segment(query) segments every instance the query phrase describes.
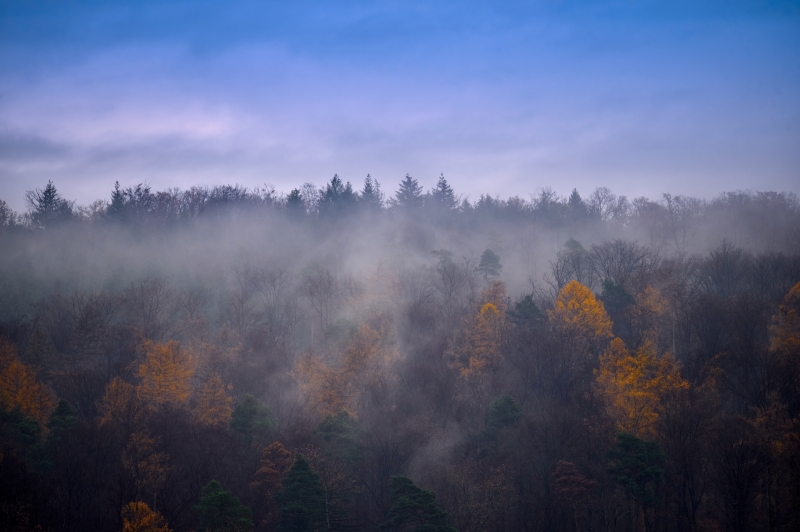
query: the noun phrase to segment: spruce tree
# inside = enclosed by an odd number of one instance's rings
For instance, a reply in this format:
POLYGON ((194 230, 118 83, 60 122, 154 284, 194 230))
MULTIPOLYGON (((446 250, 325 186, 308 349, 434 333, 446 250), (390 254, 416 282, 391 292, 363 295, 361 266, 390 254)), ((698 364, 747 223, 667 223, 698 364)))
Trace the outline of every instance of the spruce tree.
POLYGON ((326 504, 325 494, 319 478, 302 455, 298 455, 287 476, 282 482, 283 489, 275 495, 275 500, 281 506, 280 524, 278 530, 282 532, 309 532, 327 529, 326 522, 326 504))

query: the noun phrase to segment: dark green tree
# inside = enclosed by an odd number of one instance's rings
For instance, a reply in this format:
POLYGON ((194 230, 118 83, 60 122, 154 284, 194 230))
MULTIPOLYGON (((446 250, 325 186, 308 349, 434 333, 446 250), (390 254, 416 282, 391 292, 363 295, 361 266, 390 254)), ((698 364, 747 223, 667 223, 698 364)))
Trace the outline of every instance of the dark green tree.
POLYGON ((243 442, 248 445, 252 443, 258 444, 263 442, 267 439, 274 429, 277 423, 269 407, 261 403, 250 394, 246 394, 244 400, 236 406, 231 416, 230 428, 239 435, 243 442))
POLYGON ((303 199, 301 190, 295 187, 286 198, 285 208, 290 217, 297 219, 305 217, 305 205, 303 199))
POLYGON ((407 210, 412 210, 420 207, 423 201, 422 188, 414 177, 413 179, 408 173, 402 181, 401 181, 399 190, 395 193, 395 201, 398 206, 407 210))
POLYGON ((618 432, 616 446, 607 453, 607 457, 610 461, 610 466, 608 470, 614 483, 619 485, 643 513, 646 529, 650 529, 651 521, 648 510, 654 506, 657 501, 658 489, 664 475, 665 456, 656 443, 642 440, 631 434, 624 432, 618 432))
POLYGON ((516 302, 514 308, 508 311, 509 316, 519 325, 542 320, 544 319, 544 315, 542 312, 533 300, 532 294, 526 294, 523 298, 516 302))
POLYGON ((522 411, 517 401, 510 396, 504 395, 494 400, 489 407, 487 414, 486 428, 483 435, 488 438, 492 438, 496 437, 500 430, 506 427, 514 425, 522 416, 522 411))
POLYGON ((440 509, 436 503, 434 493, 428 490, 423 490, 416 486, 409 478, 402 476, 392 476, 389 485, 391 499, 393 503, 386 522, 381 525, 381 530, 389 531, 418 532, 456 532, 447 522, 447 514, 440 509))
POLYGON ((30 210, 31 219, 35 226, 46 228, 51 227, 74 218, 73 207, 73 203, 62 198, 51 181, 48 182, 44 189, 37 189, 25 192, 26 202, 30 210))
POLYGON ((334 175, 330 182, 321 190, 321 197, 319 205, 319 211, 321 216, 336 216, 352 210, 358 199, 357 195, 352 189, 352 185, 348 182, 345 184, 338 175, 334 175))
POLYGON ((359 195, 359 203, 366 211, 377 212, 382 208, 384 200, 384 195, 381 191, 379 182, 368 174, 365 179, 363 188, 359 195))
POLYGON ((502 270, 502 267, 499 256, 493 251, 488 249, 483 252, 479 265, 475 269, 475 271, 483 276, 486 282, 499 276, 502 270))
POLYGON ((283 489, 275 495, 275 499, 281 508, 279 531, 284 532, 309 532, 327 529, 326 518, 326 503, 325 494, 319 478, 302 455, 298 455, 288 474, 282 482, 283 489))
POLYGON ((430 197, 434 206, 441 209, 448 210, 452 210, 458 206, 458 202, 453 190, 448 183, 442 174, 440 176, 436 186, 430 193, 430 197))
POLYGON ((205 532, 248 532, 253 530, 252 511, 229 492, 223 489, 219 482, 212 480, 203 488, 200 503, 193 508, 202 514, 202 520, 205 532))
POLYGON ((330 415, 323 419, 317 427, 315 431, 316 435, 322 440, 327 453, 337 457, 352 461, 356 459, 357 451, 356 443, 358 432, 358 425, 356 420, 349 415, 346 411, 342 410, 335 416, 330 415))
POLYGON ((588 209, 577 190, 574 188, 567 202, 567 211, 570 218, 574 220, 582 220, 588 218, 588 209))

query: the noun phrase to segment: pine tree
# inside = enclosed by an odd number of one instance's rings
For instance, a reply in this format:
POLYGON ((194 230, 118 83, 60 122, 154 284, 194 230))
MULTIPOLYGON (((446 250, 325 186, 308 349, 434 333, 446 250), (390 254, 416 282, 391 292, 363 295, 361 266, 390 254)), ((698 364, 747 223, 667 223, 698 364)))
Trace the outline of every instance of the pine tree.
POLYGON ((414 177, 413 179, 408 173, 402 181, 401 181, 399 190, 395 193, 395 201, 398 206, 407 210, 412 210, 420 207, 423 201, 422 188, 414 177))
POLYGON ((200 502, 194 509, 201 513, 206 532, 249 532, 253 530, 252 512, 250 508, 244 505, 234 496, 223 488, 218 481, 212 480, 203 488, 200 502))
POLYGON ((284 532, 309 532, 326 529, 326 503, 325 494, 318 476, 311 468, 309 464, 302 455, 298 455, 289 473, 283 481, 283 489, 275 495, 275 499, 281 506, 281 511, 279 531, 284 532))
POLYGON ((362 206, 369 211, 379 211, 382 207, 384 200, 384 195, 381 191, 379 182, 368 174, 364 182, 364 186, 359 196, 359 201, 362 206))
POLYGON ((390 496, 394 503, 390 510, 387 521, 381 526, 381 530, 388 531, 433 532, 457 532, 447 524, 447 514, 440 509, 436 503, 434 493, 428 490, 423 490, 416 486, 409 478, 401 476, 394 476, 389 480, 390 496))
POLYGON ((458 203, 453 190, 448 183, 443 174, 441 174, 436 186, 430 193, 433 203, 436 207, 448 210, 451 210, 457 207, 458 203))
POLYGON ((48 182, 44 189, 37 189, 26 192, 26 201, 29 207, 32 221, 37 226, 45 228, 50 227, 74 218, 73 207, 73 203, 62 198, 51 181, 48 182))

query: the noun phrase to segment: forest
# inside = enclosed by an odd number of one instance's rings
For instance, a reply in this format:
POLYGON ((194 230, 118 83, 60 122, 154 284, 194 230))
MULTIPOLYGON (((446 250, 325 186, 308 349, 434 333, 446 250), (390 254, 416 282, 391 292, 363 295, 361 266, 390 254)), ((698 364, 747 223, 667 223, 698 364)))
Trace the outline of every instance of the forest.
POLYGON ((0 529, 7 531, 374 531, 417 532, 543 531, 791 531, 800 523, 800 200, 792 193, 736 191, 705 199, 665 193, 659 198, 628 198, 603 187, 562 197, 546 186, 527 196, 462 198, 442 174, 430 191, 408 174, 390 195, 370 175, 356 188, 336 175, 321 187, 307 183, 285 195, 268 186, 252 189, 236 185, 155 191, 149 184, 109 187, 96 202, 83 206, 64 197, 52 182, 25 194, 26 211, 16 212, 0 199, 0 529))

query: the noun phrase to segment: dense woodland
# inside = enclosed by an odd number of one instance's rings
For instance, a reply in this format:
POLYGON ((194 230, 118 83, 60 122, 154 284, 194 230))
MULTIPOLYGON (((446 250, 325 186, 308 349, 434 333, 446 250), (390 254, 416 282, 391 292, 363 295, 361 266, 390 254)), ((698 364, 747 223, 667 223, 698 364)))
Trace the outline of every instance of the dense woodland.
POLYGON ((798 531, 800 498, 800 202, 792 193, 730 192, 711 200, 669 195, 631 200, 603 188, 562 198, 546 187, 527 198, 460 198, 444 177, 427 193, 408 175, 390 198, 370 176, 359 191, 336 175, 320 189, 309 183, 286 194, 237 186, 154 191, 146 184, 112 187, 105 198, 83 207, 63 197, 52 183, 26 194, 27 212, 16 213, 0 200, 0 529, 60 531, 570 531, 798 531))

